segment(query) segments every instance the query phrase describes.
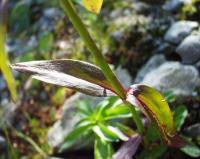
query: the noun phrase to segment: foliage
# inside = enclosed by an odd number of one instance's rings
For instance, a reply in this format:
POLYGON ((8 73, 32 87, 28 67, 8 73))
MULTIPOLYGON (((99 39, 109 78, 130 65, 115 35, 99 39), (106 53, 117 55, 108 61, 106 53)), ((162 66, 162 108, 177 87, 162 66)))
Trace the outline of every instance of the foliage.
MULTIPOLYGON (((83 61, 72 60, 68 59, 64 60, 34 61, 30 62, 18 63, 12 66, 15 70, 28 73, 37 79, 45 82, 74 89, 83 93, 95 96, 118 96, 123 102, 117 104, 113 101, 116 97, 109 98, 101 103, 93 110, 91 106, 87 103, 81 103, 81 110, 83 118, 76 126, 72 132, 67 136, 61 150, 68 148, 73 145, 80 136, 90 136, 95 138, 95 142, 94 146, 95 150, 95 158, 99 159, 104 158, 110 158, 114 154, 112 147, 111 142, 116 142, 120 140, 125 141, 125 143, 118 152, 127 152, 124 150, 127 150, 128 157, 132 157, 136 152, 143 138, 144 140, 143 146, 148 146, 148 140, 156 140, 161 136, 165 144, 160 147, 157 146, 150 150, 151 151, 150 155, 153 159, 161 156, 169 146, 181 148, 186 144, 182 138, 176 133, 176 127, 179 131, 187 115, 187 110, 183 107, 181 107, 175 111, 175 119, 173 116, 168 104, 163 96, 157 91, 149 86, 141 85, 133 85, 126 89, 125 89, 109 67, 103 56, 91 37, 86 28, 77 14, 71 1, 61 0, 61 4, 65 12, 69 17, 75 28, 83 39, 91 53, 94 55, 96 65, 91 64, 83 61), (137 131, 135 132, 130 128, 125 125, 112 121, 117 118, 129 118, 132 116, 137 126, 137 131), (140 112, 135 110, 139 108, 143 114, 151 119, 152 123, 146 132, 145 126, 142 122, 140 112)), ((51 47, 49 47, 53 42, 53 35, 50 33, 46 33, 41 36, 39 41, 41 51, 43 52, 50 51, 51 47)), ((91 1, 83 0, 83 5, 89 10, 95 13, 99 13, 103 1, 91 1)), ((198 150, 188 145, 181 149, 188 154, 190 148, 194 151, 193 156, 198 156, 198 150)), ((168 93, 168 100, 173 100, 168 93)), ((117 152, 114 156, 121 157, 117 152)))
POLYGON ((113 153, 111 142, 116 142, 120 140, 124 141, 128 141, 132 136, 136 135, 136 132, 135 132, 129 127, 118 122, 117 119, 129 118, 131 117, 131 113, 130 111, 119 98, 115 97, 109 97, 95 107, 95 109, 93 108, 92 107, 88 101, 79 101, 78 105, 79 113, 82 117, 81 119, 75 127, 73 131, 67 136, 64 143, 61 147, 61 151, 62 151, 68 148, 74 144, 78 139, 83 138, 87 136, 87 140, 91 141, 90 140, 90 138, 95 139, 94 145, 95 153, 94 151, 95 157, 97 159, 111 158, 111 157, 113 153))
POLYGON ((13 100, 16 101, 18 97, 17 98, 16 86, 14 78, 11 71, 9 67, 9 62, 6 51, 5 47, 6 35, 6 9, 7 1, 1 1, 0 4, 0 36, 0 68, 4 76, 7 83, 7 85, 9 89, 13 100))

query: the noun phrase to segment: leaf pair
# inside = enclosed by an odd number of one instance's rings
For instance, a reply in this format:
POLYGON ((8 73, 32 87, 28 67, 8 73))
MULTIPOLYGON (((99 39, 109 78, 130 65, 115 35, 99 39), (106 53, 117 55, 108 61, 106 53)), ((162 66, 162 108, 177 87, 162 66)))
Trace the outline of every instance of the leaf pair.
MULTIPOLYGON (((82 61, 72 60, 66 60, 39 61, 28 62, 16 64, 12 66, 15 69, 22 72, 26 72, 30 74, 35 78, 45 82, 67 87, 71 88, 84 93, 95 96, 116 96, 114 89, 111 85, 107 80, 102 72, 98 67, 88 63, 82 61)), ((144 85, 131 85, 126 94, 126 100, 133 105, 137 106, 149 117, 154 121, 159 129, 162 136, 164 140, 169 146, 173 146, 178 147, 184 144, 180 138, 176 135, 176 131, 174 125, 173 117, 168 104, 159 92, 152 88, 144 85)), ((122 111, 125 106, 121 105, 118 110, 118 112, 112 112, 114 116, 119 113, 123 116, 122 111), (119 111, 120 107, 122 110, 119 111)))

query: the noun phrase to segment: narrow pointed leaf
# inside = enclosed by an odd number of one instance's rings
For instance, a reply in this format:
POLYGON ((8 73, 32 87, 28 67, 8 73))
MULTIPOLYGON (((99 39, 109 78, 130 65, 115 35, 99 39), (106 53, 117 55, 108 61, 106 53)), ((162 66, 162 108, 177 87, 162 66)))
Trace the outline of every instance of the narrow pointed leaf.
POLYGON ((88 122, 89 123, 77 125, 66 137, 63 144, 61 146, 59 151, 62 151, 67 149, 71 146, 82 136, 86 134, 91 130, 92 126, 92 124, 88 122))
POLYGON ((127 94, 127 101, 134 104, 139 104, 136 106, 139 106, 145 113, 147 115, 156 123, 165 142, 170 146, 178 147, 184 145, 184 142, 181 142, 181 139, 176 133, 174 125, 173 116, 168 104, 164 98, 159 92, 152 88, 144 85, 132 85, 129 89, 128 93, 127 94), (134 101, 132 100, 133 98, 131 97, 135 97, 134 101))
POLYGON ((34 76, 33 77, 33 78, 49 83, 53 84, 70 88, 81 92, 89 95, 98 96, 106 96, 115 95, 112 93, 113 89, 112 87, 106 79, 102 72, 97 66, 90 64, 86 62, 68 59, 65 60, 59 60, 39 61, 35 61, 20 63, 18 63, 12 66, 12 68, 18 71, 28 73, 34 76))
POLYGON ((128 140, 128 141, 124 143, 120 149, 113 155, 112 159, 132 159, 132 156, 134 156, 142 140, 142 137, 139 135, 137 134, 135 135, 128 140))
POLYGON ((111 159, 113 153, 113 149, 110 143, 108 142, 103 141, 99 138, 96 138, 95 140, 95 144, 94 149, 95 149, 94 151, 95 159, 111 159))
POLYGON ((97 14, 100 12, 103 2, 103 0, 83 0, 83 4, 86 9, 94 13, 98 13, 97 14))
POLYGON ((17 94, 15 81, 13 77, 12 73, 9 67, 9 61, 6 52, 5 48, 6 30, 6 6, 7 2, 6 0, 2 0, 1 2, 0 0, 0 68, 6 81, 8 88, 11 94, 13 100, 16 101, 17 99, 17 94))

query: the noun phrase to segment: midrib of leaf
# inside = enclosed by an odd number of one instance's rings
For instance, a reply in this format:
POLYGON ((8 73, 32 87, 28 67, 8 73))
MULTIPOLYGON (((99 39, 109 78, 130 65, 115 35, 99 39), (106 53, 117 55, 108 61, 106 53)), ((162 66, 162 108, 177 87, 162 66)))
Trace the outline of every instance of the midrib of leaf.
POLYGON ((15 101, 17 101, 17 94, 15 81, 12 74, 11 69, 9 67, 9 61, 6 52, 5 47, 6 31, 6 20, 4 19, 5 13, 5 3, 7 2, 3 1, 1 2, 0 3, 1 14, 0 17, 0 68, 6 81, 8 88, 11 94, 12 99, 15 101), (1 6, 2 5, 4 5, 4 6, 1 6))

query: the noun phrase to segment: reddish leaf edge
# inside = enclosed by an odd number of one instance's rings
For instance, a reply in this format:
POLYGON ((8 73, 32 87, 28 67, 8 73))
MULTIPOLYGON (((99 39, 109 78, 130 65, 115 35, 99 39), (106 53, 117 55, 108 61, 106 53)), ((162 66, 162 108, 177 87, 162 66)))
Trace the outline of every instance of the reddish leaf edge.
MULTIPOLYGON (((177 148, 181 148, 187 145, 187 142, 178 134, 176 132, 175 127, 174 130, 169 135, 168 131, 167 133, 164 126, 160 124, 159 120, 157 119, 156 114, 153 113, 148 107, 145 103, 138 98, 137 97, 137 93, 133 94, 134 97, 131 99, 135 100, 133 102, 127 101, 130 103, 134 106, 138 107, 144 114, 147 118, 155 121, 157 126, 160 131, 162 139, 165 144, 170 147, 177 148)), ((126 92, 128 93, 131 88, 128 88, 126 92)), ((141 85, 140 83, 139 85, 141 85)))

